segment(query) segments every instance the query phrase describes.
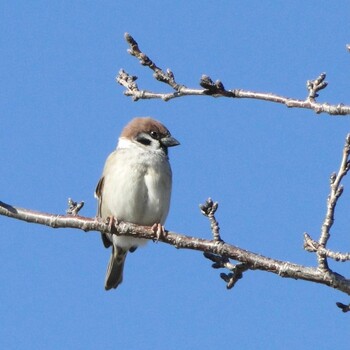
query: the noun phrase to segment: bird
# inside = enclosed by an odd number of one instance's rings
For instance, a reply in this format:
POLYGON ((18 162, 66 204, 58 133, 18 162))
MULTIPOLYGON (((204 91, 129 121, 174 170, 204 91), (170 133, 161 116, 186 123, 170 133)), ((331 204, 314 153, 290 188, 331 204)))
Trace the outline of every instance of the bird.
MULTIPOLYGON (((124 127, 118 140, 117 147, 107 158, 102 175, 96 187, 95 196, 98 201, 97 217, 107 220, 123 221, 139 225, 150 226, 160 234, 159 228, 163 229, 169 209, 172 187, 172 172, 168 155, 168 148, 179 145, 179 141, 174 138, 166 127, 160 122, 150 117, 138 117, 133 119, 124 127)), ((123 276, 124 263, 128 252, 134 252, 138 247, 146 244, 147 240, 140 238, 129 237, 106 233, 101 233, 103 243, 106 248, 113 247, 107 269, 105 281, 105 290, 115 289, 123 282, 123 276)))

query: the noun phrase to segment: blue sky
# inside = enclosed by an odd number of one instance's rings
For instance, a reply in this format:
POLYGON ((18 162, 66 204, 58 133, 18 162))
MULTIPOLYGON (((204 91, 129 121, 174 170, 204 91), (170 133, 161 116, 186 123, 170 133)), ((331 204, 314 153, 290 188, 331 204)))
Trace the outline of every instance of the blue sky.
MULTIPOLYGON (((297 98, 306 97, 306 81, 326 71, 329 84, 318 100, 333 103, 348 103, 350 56, 344 46, 349 43, 349 1, 297 1, 228 1, 213 2, 161 1, 136 2, 124 1, 56 1, 4 1, 0 3, 1 91, 0 157, 1 161, 0 200, 18 206, 55 213, 64 213, 68 196, 86 203, 81 215, 94 216, 97 210, 93 193, 106 158, 115 146, 122 127, 134 116, 151 116, 162 121, 182 145, 170 151, 174 177, 172 203, 166 226, 169 230, 210 239, 210 226, 197 207, 209 196, 220 202, 218 216, 223 240, 264 255, 306 265, 315 266, 315 256, 302 250, 302 236, 305 231, 317 239, 324 216, 330 173, 338 169, 346 133, 350 132, 349 117, 333 117, 259 101, 187 97, 165 103, 159 100, 134 102, 123 95, 123 88, 113 80, 120 68, 138 76, 139 88, 169 92, 168 87, 154 81, 150 72, 127 54, 123 33, 131 32, 142 48, 160 67, 172 69, 178 82, 196 88, 202 73, 221 80, 227 89, 236 88, 276 93, 297 98)), ((260 271, 248 272, 232 291, 227 291, 217 271, 197 252, 177 250, 167 245, 151 243, 128 257, 123 285, 115 291, 105 292, 103 286, 109 251, 102 246, 99 234, 68 230, 55 230, 0 217, 0 347, 6 349, 205 349, 210 348, 275 349, 345 348, 350 330, 348 316, 335 307, 335 301, 350 302, 346 296, 329 288, 301 281, 288 280, 260 271)), ((334 250, 349 251, 350 179, 344 179, 345 191, 338 206, 330 246, 334 250)), ((349 276, 348 265, 331 262, 332 269, 349 276)))

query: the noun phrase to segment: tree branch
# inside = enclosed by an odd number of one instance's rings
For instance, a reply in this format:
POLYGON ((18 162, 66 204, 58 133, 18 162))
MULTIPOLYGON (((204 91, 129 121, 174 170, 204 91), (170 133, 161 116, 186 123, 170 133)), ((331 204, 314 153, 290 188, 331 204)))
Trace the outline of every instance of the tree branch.
POLYGON ((222 242, 223 241, 221 238, 220 234, 220 230, 218 222, 215 217, 215 213, 218 208, 218 202, 213 202, 211 198, 210 198, 204 203, 206 204, 200 205, 200 207, 201 213, 208 218, 210 223, 211 229, 213 236, 214 241, 222 242))
POLYGON ((350 114, 350 106, 342 104, 332 105, 325 103, 320 103, 316 102, 317 93, 328 85, 325 81, 326 75, 324 72, 314 80, 308 80, 306 84, 308 92, 308 96, 303 100, 281 96, 277 94, 257 92, 240 89, 236 89, 226 90, 222 82, 218 80, 214 83, 210 77, 203 75, 200 80, 200 84, 203 89, 189 88, 182 84, 178 83, 175 79, 174 73, 169 69, 165 72, 160 68, 144 53, 140 49, 137 43, 131 35, 126 32, 125 39, 129 45, 128 53, 137 58, 141 64, 149 68, 154 72, 153 75, 155 79, 170 86, 175 91, 170 93, 158 93, 145 90, 140 90, 135 82, 138 77, 129 75, 126 71, 120 70, 116 78, 117 82, 126 88, 124 94, 131 97, 135 101, 142 99, 160 99, 167 101, 184 96, 206 96, 219 97, 256 99, 270 102, 283 104, 289 108, 299 108, 310 109, 314 111, 318 114, 323 113, 336 116, 350 114))
POLYGON ((304 233, 304 249, 310 252, 317 252, 319 256, 326 257, 333 259, 336 261, 344 262, 350 260, 350 253, 347 253, 335 252, 325 248, 319 243, 314 240, 306 233, 304 233))
MULTIPOLYGON (((159 241, 172 245, 180 249, 188 249, 200 251, 228 258, 243 263, 240 267, 244 271, 248 265, 250 270, 260 270, 274 273, 282 277, 305 280, 322 284, 336 289, 350 295, 350 280, 332 271, 322 271, 317 268, 300 265, 263 256, 220 241, 209 240, 192 237, 169 231, 165 235, 160 237, 159 241)), ((141 226, 123 222, 119 222, 112 228, 105 222, 98 218, 91 218, 79 216, 61 215, 39 212, 16 207, 0 202, 0 214, 11 218, 33 223, 44 225, 54 228, 71 228, 80 229, 87 232, 90 231, 107 232, 119 235, 131 236, 153 240, 157 240, 157 237, 151 227, 141 226)))
POLYGON ((80 202, 79 203, 74 201, 70 198, 68 200, 68 208, 66 211, 67 215, 77 216, 79 212, 83 207, 84 205, 84 201, 80 202))
MULTIPOLYGON (((222 256, 214 254, 210 252, 204 252, 204 257, 205 257, 213 262, 212 267, 216 269, 225 268, 231 271, 229 274, 221 273, 220 276, 226 283, 227 290, 233 288, 238 281, 243 277, 243 273, 252 267, 248 263, 232 264, 227 256, 222 256)), ((215 213, 218 208, 218 202, 213 202, 210 197, 204 204, 200 205, 200 209, 203 215, 207 217, 209 220, 214 242, 218 242, 225 243, 221 238, 219 224, 215 217, 215 213)))
POLYGON ((350 134, 348 134, 344 145, 342 159, 338 173, 333 173, 330 177, 330 193, 327 199, 327 209, 325 218, 322 226, 320 238, 317 244, 306 232, 304 235, 304 248, 308 251, 317 253, 317 257, 319 268, 325 271, 329 270, 327 259, 327 257, 340 261, 345 261, 349 260, 350 253, 344 253, 334 252, 326 248, 330 235, 330 231, 334 222, 335 208, 339 199, 343 192, 343 186, 341 185, 341 181, 348 172, 350 168, 350 163, 349 159, 350 151, 350 134))

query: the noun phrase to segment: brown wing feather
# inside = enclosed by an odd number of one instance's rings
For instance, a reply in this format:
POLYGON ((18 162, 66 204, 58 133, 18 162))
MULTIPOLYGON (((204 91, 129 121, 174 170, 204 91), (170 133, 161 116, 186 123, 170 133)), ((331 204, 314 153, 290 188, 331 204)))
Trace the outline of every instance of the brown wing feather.
MULTIPOLYGON (((97 216, 100 217, 101 217, 102 196, 102 195, 104 183, 104 177, 101 177, 96 187, 95 194, 98 200, 98 205, 97 216)), ((112 245, 110 241, 107 236, 103 233, 101 233, 101 237, 104 245, 107 249, 108 248, 112 245)))
POLYGON ((101 177, 101 178, 98 183, 96 187, 95 194, 95 196, 98 200, 98 209, 97 216, 100 217, 101 217, 101 210, 102 198, 102 194, 104 182, 104 177, 101 177))

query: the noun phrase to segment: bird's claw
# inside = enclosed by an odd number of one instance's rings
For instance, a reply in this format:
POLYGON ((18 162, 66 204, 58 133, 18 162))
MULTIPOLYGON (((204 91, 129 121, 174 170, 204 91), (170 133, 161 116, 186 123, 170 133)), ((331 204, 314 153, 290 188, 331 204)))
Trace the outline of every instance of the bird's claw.
POLYGON ((115 227, 116 229, 116 227, 119 223, 119 222, 117 218, 113 216, 110 216, 107 218, 108 228, 111 233, 115 227))
POLYGON ((152 226, 152 230, 156 235, 156 240, 154 241, 158 242, 160 238, 165 238, 167 234, 165 228, 160 223, 156 223, 152 226))

